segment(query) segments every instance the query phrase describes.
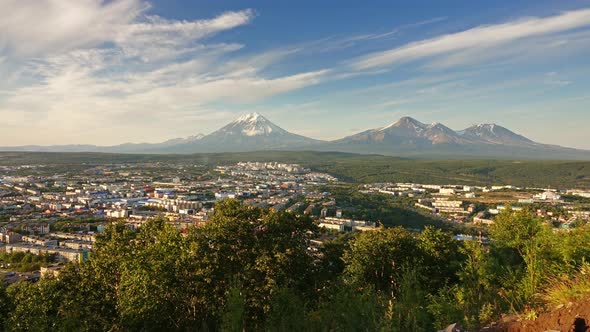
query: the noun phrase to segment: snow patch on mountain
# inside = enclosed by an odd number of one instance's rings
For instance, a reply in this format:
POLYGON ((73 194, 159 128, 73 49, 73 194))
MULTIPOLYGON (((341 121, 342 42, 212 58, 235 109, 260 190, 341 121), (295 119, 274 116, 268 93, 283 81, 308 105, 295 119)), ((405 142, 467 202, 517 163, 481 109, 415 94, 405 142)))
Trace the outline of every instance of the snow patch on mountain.
POLYGON ((283 134, 287 132, 275 125, 263 116, 258 113, 250 113, 241 116, 220 130, 230 135, 241 135, 250 137, 259 136, 269 136, 272 134, 283 134))
POLYGON ((204 137, 204 135, 199 133, 200 134, 190 136, 183 138, 176 138, 168 140, 160 144, 165 144, 169 145, 174 144, 184 144, 196 142, 200 140, 204 137))
POLYGON ((426 129, 426 125, 410 117, 402 117, 397 121, 379 129, 376 131, 385 131, 392 128, 406 128, 414 130, 415 132, 419 133, 426 129))

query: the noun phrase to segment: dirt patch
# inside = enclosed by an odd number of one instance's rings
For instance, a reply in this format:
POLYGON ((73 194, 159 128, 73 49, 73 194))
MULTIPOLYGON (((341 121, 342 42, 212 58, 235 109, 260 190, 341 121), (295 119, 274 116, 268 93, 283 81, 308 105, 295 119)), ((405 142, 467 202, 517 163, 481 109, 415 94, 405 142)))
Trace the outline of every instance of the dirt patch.
POLYGON ((537 332, 550 331, 573 332, 590 332, 590 300, 585 300, 580 302, 568 305, 551 312, 542 314, 536 320, 529 320, 505 322, 493 328, 481 330, 492 332, 537 332))

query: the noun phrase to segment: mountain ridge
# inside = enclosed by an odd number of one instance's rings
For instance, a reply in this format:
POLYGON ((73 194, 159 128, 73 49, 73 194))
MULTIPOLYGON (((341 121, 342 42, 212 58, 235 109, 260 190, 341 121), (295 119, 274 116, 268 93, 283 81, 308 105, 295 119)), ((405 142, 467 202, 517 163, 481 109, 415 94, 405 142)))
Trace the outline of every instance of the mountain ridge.
POLYGON ((82 152, 145 153, 195 153, 240 152, 274 150, 288 150, 335 151, 366 154, 373 153, 406 157, 461 157, 551 159, 590 159, 590 151, 582 150, 535 142, 502 126, 491 123, 484 123, 471 126, 462 130, 454 130, 437 121, 427 125, 407 115, 386 126, 367 130, 332 141, 323 141, 292 133, 278 126, 257 112, 242 115, 224 126, 206 135, 200 134, 182 138, 174 138, 158 143, 126 143, 112 146, 74 145, 0 147, 0 151, 82 152))
POLYGON ((403 145, 420 147, 444 144, 496 144, 500 141, 510 145, 529 144, 534 142, 503 127, 495 124, 482 124, 473 126, 462 130, 456 131, 438 122, 426 124, 407 116, 401 118, 396 122, 385 127, 367 130, 360 133, 351 135, 335 141, 340 144, 352 141, 358 144, 364 140, 367 141, 383 143, 395 143, 403 145), (496 127, 499 134, 493 131, 496 127), (492 128, 492 133, 490 133, 490 128, 492 128))

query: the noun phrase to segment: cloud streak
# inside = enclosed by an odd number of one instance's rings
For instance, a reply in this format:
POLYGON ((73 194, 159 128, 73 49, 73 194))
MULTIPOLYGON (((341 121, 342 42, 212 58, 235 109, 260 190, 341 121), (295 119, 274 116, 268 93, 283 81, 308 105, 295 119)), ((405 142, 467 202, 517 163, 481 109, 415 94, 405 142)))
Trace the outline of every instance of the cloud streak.
MULTIPOLYGON (((401 64, 432 57, 471 59, 478 56, 480 50, 492 50, 503 45, 529 38, 562 32, 582 27, 590 26, 590 9, 584 9, 566 12, 558 15, 542 18, 527 18, 501 24, 482 26, 459 32, 407 44, 403 46, 370 54, 359 58, 352 62, 352 67, 358 70, 364 70, 401 64)), ((448 61, 448 65, 455 64, 459 61, 448 61)))

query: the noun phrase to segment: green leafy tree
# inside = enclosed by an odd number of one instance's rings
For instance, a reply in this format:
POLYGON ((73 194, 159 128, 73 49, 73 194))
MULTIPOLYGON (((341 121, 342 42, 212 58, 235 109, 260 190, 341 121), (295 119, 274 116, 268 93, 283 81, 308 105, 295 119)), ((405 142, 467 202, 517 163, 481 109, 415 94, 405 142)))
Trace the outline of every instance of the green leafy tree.
POLYGON ((271 308, 266 321, 266 330, 274 332, 306 331, 305 305, 302 299, 292 290, 288 288, 282 288, 277 290, 276 290, 271 301, 271 308))
POLYGON ((369 284, 373 286, 376 290, 385 292, 393 297, 399 286, 399 282, 403 271, 403 267, 415 264, 423 258, 418 246, 417 242, 409 232, 399 226, 392 228, 368 232, 363 232, 354 239, 348 249, 345 253, 343 258, 347 265, 345 271, 348 279, 352 282, 359 285, 369 284))
POLYGON ((222 314, 220 323, 220 327, 221 331, 226 332, 240 332, 244 331, 245 327, 245 302, 243 297, 240 293, 240 289, 237 287, 233 287, 229 290, 225 306, 225 308, 222 314))
POLYGON ((313 227, 312 221, 305 217, 298 217, 291 214, 248 207, 234 200, 228 200, 216 205, 214 215, 204 227, 195 229, 188 235, 189 248, 185 253, 183 260, 190 274, 186 276, 186 287, 191 290, 191 304, 195 309, 194 314, 205 318, 209 323, 214 325, 225 305, 227 290, 231 288, 233 282, 237 282, 246 304, 245 315, 246 328, 262 328, 265 316, 271 310, 270 301, 275 290, 286 286, 305 294, 312 283, 312 258, 307 251, 308 241, 308 233, 313 227))
POLYGON ((421 265, 421 273, 425 278, 426 286, 430 290, 435 290, 449 284, 457 282, 457 275, 466 256, 460 250, 459 242, 453 238, 452 233, 442 231, 431 226, 427 226, 417 237, 419 249, 423 254, 423 261, 421 265))
POLYGON ((558 265, 563 268, 562 273, 573 273, 582 266, 584 262, 590 262, 590 227, 578 227, 566 232, 559 233, 559 239, 554 244, 555 249, 558 250, 561 262, 563 263, 558 265))
POLYGON ((320 255, 315 265, 316 271, 314 278, 314 284, 316 289, 324 289, 337 282, 339 277, 341 276, 346 266, 343 258, 345 251, 347 251, 353 237, 352 233, 345 233, 339 235, 333 239, 324 241, 319 249, 320 255))
POLYGON ((11 300, 6 291, 6 288, 4 284, 4 276, 0 274, 0 330, 4 330, 8 316, 12 309, 11 300))
POLYGON ((498 216, 491 228, 491 235, 495 246, 509 248, 515 250, 522 259, 524 264, 524 268, 526 273, 522 280, 522 294, 525 301, 532 298, 539 286, 543 278, 550 269, 551 265, 553 242, 553 234, 551 230, 541 219, 533 217, 531 213, 525 210, 516 212, 508 210, 498 216))
POLYGON ((309 314, 309 330, 314 331, 373 331, 386 330, 391 327, 391 322, 388 317, 387 313, 388 309, 388 300, 371 287, 359 288, 354 287, 348 284, 341 284, 333 287, 331 290, 320 302, 318 309, 309 314))
POLYGON ((59 307, 62 300, 62 288, 58 281, 51 279, 46 279, 37 283, 21 282, 11 285, 8 289, 8 294, 11 299, 13 306, 6 323, 7 330, 12 331, 54 331, 59 330, 60 325, 59 314, 59 307))
POLYGON ((427 309, 427 291, 425 274, 422 271, 423 267, 417 266, 405 267, 402 275, 398 293, 393 304, 393 309, 391 322, 393 331, 433 331, 432 319, 427 309))
POLYGON ((498 294, 501 286, 493 281, 495 271, 499 271, 498 267, 493 265, 483 246, 477 242, 467 241, 460 249, 461 253, 465 256, 465 260, 457 274, 458 278, 458 283, 446 286, 433 293, 428 295, 428 311, 432 314, 435 328, 441 329, 452 323, 461 322, 466 328, 475 329, 490 321, 500 310, 502 299, 498 294))
POLYGON ((90 262, 86 262, 82 264, 71 264, 60 270, 59 274, 55 280, 61 288, 62 296, 58 311, 60 330, 65 331, 79 330, 80 331, 95 331, 108 330, 115 326, 118 317, 115 305, 111 300, 112 295, 106 293, 108 289, 100 283, 101 279, 97 278, 102 272, 95 270, 90 262))
POLYGON ((80 266, 80 275, 75 277, 82 279, 80 295, 89 299, 89 307, 98 318, 96 321, 108 329, 119 325, 120 317, 117 308, 119 300, 120 286, 125 268, 134 258, 139 249, 135 247, 136 232, 132 230, 121 222, 117 222, 107 226, 104 232, 97 236, 94 253, 88 262, 80 266))
POLYGON ((183 327, 185 318, 182 305, 183 285, 180 271, 182 267, 179 258, 184 249, 184 244, 178 231, 161 219, 154 219, 142 226, 138 235, 133 243, 135 255, 121 267, 121 277, 117 297, 117 307, 120 317, 122 326, 129 330, 160 331, 164 329, 177 330, 183 327))

